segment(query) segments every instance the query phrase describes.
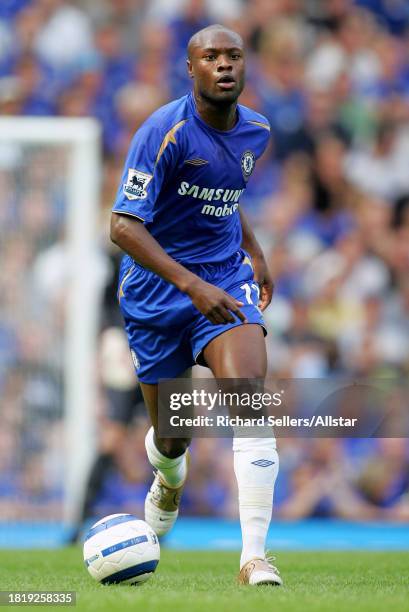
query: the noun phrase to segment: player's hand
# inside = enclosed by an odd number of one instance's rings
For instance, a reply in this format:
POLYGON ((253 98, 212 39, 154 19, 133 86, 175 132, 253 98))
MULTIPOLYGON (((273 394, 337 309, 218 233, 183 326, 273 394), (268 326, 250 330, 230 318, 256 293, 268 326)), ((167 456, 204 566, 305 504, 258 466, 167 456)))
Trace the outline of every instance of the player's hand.
POLYGON ((195 307, 213 324, 222 324, 235 323, 237 318, 244 323, 248 323, 246 317, 240 310, 244 303, 236 299, 218 287, 199 279, 191 284, 187 292, 195 307))
POLYGON ((254 278, 260 288, 260 297, 258 305, 261 311, 264 311, 270 303, 272 299, 274 288, 274 284, 266 262, 264 256, 260 256, 256 257, 252 257, 252 260, 254 272, 254 278))

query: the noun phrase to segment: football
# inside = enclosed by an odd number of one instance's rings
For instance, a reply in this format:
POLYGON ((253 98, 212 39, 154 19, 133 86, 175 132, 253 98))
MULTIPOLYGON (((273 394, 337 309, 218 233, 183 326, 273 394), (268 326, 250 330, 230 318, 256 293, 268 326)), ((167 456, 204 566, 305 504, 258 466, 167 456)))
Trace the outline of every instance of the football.
POLYGON ((119 583, 134 584, 139 584, 149 579, 156 569, 160 558, 160 548, 157 535, 145 521, 141 520, 130 514, 114 514, 105 517, 94 524, 85 536, 83 551, 86 568, 92 577, 103 584, 115 584, 119 583))

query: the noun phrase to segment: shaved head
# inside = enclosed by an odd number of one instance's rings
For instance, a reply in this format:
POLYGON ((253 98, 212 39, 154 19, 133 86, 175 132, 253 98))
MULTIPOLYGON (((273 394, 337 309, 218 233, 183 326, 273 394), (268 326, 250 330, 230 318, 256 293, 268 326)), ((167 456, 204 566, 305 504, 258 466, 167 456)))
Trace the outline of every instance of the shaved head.
POLYGON ((221 118, 220 111, 223 107, 223 112, 228 113, 231 121, 236 118, 236 106, 237 100, 243 89, 245 78, 245 57, 243 41, 239 34, 221 25, 212 25, 201 30, 194 34, 188 43, 187 72, 194 82, 193 90, 196 103, 204 115, 211 109, 217 108, 219 114, 213 120, 213 125, 221 118))
POLYGON ((218 34, 223 33, 231 39, 231 43, 240 48, 243 48, 243 40, 239 34, 219 24, 215 24, 202 29, 197 32, 190 38, 187 49, 189 59, 191 59, 195 49, 213 46, 213 40, 218 34))

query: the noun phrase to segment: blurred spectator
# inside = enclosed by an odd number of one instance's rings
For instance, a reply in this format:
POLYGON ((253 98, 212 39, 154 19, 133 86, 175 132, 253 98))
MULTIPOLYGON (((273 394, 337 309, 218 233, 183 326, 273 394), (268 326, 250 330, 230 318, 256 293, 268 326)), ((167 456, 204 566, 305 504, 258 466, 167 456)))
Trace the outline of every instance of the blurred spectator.
POLYGON ((152 85, 140 83, 141 84, 130 84, 123 87, 117 94, 115 100, 115 106, 118 114, 120 127, 111 141, 110 148, 124 157, 126 154, 130 142, 135 131, 135 127, 139 127, 152 112, 158 108, 164 100, 162 93, 152 85))
POLYGON ((261 101, 261 110, 270 121, 274 146, 274 154, 281 160, 294 150, 293 139, 300 129, 305 116, 305 96, 302 86, 302 63, 303 43, 302 31, 299 25, 288 19, 280 18, 272 21, 262 33, 260 41, 259 68, 254 78, 254 85, 258 91, 261 101))
POLYGON ((369 150, 351 150, 345 161, 346 177, 361 190, 375 195, 388 201, 392 201, 398 197, 409 191, 409 178, 404 160, 409 149, 409 133, 399 133, 399 125, 388 122, 382 122, 378 127, 373 144, 369 150))
POLYGON ((42 26, 36 37, 34 47, 40 58, 55 69, 67 69, 71 67, 85 54, 89 53, 93 46, 93 37, 88 17, 86 13, 65 0, 37 0, 37 5, 42 15, 42 26))
POLYGON ((380 439, 374 449, 373 455, 368 458, 356 480, 357 489, 362 497, 368 502, 378 507, 392 509, 401 501, 403 496, 409 492, 409 461, 408 448, 405 439, 380 439))

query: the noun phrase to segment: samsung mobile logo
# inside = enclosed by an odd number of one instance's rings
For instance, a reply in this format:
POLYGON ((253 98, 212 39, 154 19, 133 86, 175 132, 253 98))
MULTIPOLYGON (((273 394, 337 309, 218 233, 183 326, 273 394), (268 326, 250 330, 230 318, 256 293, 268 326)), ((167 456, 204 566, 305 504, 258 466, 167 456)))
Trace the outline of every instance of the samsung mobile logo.
POLYGON ((237 203, 244 189, 229 189, 219 188, 219 189, 204 187, 197 185, 191 185, 187 181, 182 181, 178 190, 178 195, 184 195, 203 200, 212 201, 221 201, 225 203, 230 202, 237 203))

